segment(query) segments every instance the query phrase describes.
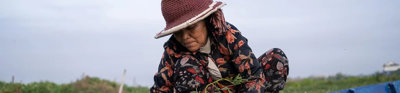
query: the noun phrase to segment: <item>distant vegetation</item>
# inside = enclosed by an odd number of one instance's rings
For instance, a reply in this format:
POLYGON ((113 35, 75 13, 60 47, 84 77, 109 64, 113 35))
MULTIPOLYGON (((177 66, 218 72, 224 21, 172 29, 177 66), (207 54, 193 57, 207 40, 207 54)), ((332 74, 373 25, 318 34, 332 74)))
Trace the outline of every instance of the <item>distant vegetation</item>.
MULTIPOLYGON (((99 78, 87 76, 83 78, 74 82, 67 84, 54 84, 56 83, 46 81, 42 82, 35 82, 27 84, 15 83, 7 83, 0 81, 0 93, 118 93, 119 88, 119 84, 116 83, 111 81, 99 79, 99 78)), ((149 89, 146 87, 131 87, 124 85, 124 89, 123 93, 149 93, 149 89)))
POLYGON ((375 74, 366 76, 352 76, 341 74, 340 73, 335 76, 325 77, 327 78, 321 77, 312 77, 303 79, 295 80, 289 80, 286 85, 284 90, 280 92, 283 93, 323 93, 336 91, 351 88, 363 86, 367 85, 371 85, 392 81, 400 80, 400 70, 397 70, 397 71, 386 74, 382 72, 376 72, 375 74))
MULTIPOLYGON (((335 91, 367 85, 371 85, 386 82, 400 80, 400 70, 387 74, 380 72, 378 72, 372 75, 364 76, 352 76, 341 74, 336 74, 335 76, 325 77, 314 77, 299 79, 291 79, 287 81, 286 88, 279 93, 323 93, 335 91)), ((71 83, 65 84, 56 84, 52 82, 42 81, 44 82, 35 82, 26 84, 16 83, 8 83, 0 81, 0 93, 117 93, 120 85, 115 82, 104 80, 94 77, 90 77, 86 76, 86 77, 71 83)), ((136 87, 124 86, 124 93, 149 93, 149 88, 145 87, 136 87)))

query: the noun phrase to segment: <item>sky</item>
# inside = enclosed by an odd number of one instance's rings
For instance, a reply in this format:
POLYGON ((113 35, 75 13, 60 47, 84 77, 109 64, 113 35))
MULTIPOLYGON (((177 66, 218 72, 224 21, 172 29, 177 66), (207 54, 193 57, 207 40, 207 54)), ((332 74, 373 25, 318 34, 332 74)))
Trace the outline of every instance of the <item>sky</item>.
MULTIPOLYGON (((60 84, 72 82, 82 77, 82 75, 87 75, 118 82, 121 81, 123 69, 127 69, 126 84, 131 85, 151 86, 154 82, 153 77, 157 70, 163 51, 162 45, 169 38, 154 39, 155 34, 164 28, 165 22, 161 13, 161 0, 0 0, 0 81, 10 82, 13 75, 17 82, 28 83, 42 81, 52 81, 60 84)), ((400 5, 400 0, 274 0, 221 0, 228 4, 222 8, 227 21, 235 25, 249 41, 248 43, 257 57, 272 48, 281 48, 286 54, 289 60, 289 78, 316 76, 328 76, 340 73, 351 75, 368 75, 382 70, 383 64, 392 61, 400 64, 400 5)))

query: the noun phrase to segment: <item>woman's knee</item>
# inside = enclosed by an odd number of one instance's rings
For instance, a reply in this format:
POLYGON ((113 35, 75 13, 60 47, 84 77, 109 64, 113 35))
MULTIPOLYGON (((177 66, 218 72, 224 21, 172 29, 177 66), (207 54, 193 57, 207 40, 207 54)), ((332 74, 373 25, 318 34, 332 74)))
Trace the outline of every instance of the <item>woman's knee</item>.
POLYGON ((281 49, 277 48, 272 48, 259 57, 259 59, 258 59, 263 69, 263 71, 266 77, 267 85, 267 91, 278 91, 283 89, 289 72, 288 60, 285 54, 281 49))
POLYGON ((258 58, 258 60, 261 64, 264 63, 272 62, 274 59, 278 59, 274 61, 278 62, 276 61, 279 61, 284 63, 288 63, 288 60, 285 53, 279 48, 273 48, 267 51, 258 58))

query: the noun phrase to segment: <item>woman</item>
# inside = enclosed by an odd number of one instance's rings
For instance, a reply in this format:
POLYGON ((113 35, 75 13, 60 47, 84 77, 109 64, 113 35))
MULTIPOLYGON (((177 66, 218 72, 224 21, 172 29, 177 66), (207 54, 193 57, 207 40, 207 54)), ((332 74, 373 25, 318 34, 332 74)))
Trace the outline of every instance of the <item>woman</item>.
POLYGON ((277 92, 283 88, 288 74, 288 62, 284 53, 279 49, 275 48, 268 51, 257 59, 248 45, 245 37, 241 35, 237 28, 231 24, 225 22, 224 16, 220 8, 226 4, 222 2, 215 2, 211 0, 162 0, 162 11, 166 24, 166 28, 155 36, 156 39, 162 37, 173 34, 164 45, 164 52, 157 72, 154 77, 155 83, 150 90, 152 93, 165 92, 169 93, 174 92, 178 93, 195 91, 209 92, 220 91, 226 92, 230 91, 235 93, 240 92, 262 93, 265 92, 277 92))

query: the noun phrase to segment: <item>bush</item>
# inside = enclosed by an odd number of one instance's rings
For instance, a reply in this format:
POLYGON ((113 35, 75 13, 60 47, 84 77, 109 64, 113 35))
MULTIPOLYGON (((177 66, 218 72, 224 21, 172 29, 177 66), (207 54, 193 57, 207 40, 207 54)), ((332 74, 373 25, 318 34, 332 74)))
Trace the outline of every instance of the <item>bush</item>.
MULTIPOLYGON (((0 93, 117 93, 119 89, 119 85, 118 83, 100 79, 99 78, 87 76, 83 78, 74 82, 67 84, 56 84, 52 82, 45 81, 29 83, 28 84, 14 83, 8 83, 0 81, 0 93)), ((149 89, 146 87, 132 87, 124 85, 124 88, 123 93, 149 93, 149 89)))

